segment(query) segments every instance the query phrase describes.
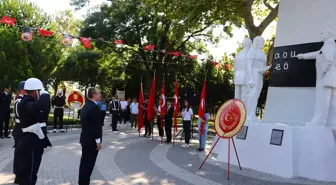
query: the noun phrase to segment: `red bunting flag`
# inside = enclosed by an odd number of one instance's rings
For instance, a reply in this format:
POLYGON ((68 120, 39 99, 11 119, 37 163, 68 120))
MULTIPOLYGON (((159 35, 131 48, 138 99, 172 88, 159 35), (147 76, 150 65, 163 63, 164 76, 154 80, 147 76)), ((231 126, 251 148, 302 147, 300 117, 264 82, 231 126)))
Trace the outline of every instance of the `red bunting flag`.
POLYGON ((3 16, 0 21, 1 23, 11 25, 9 26, 13 26, 15 24, 16 20, 16 19, 13 18, 8 16, 3 16))
POLYGON ((73 42, 73 39, 71 35, 65 34, 64 33, 62 40, 62 44, 65 46, 71 46, 73 42))
POLYGON ((163 119, 166 112, 166 102, 165 89, 164 80, 162 83, 161 94, 160 109, 161 124, 161 128, 163 128, 163 119))
POLYGON ((148 45, 144 47, 144 50, 151 50, 155 49, 155 45, 151 45, 153 44, 149 45, 148 45))
POLYGON ((182 56, 182 53, 180 52, 169 52, 168 54, 175 56, 175 57, 182 56))
POLYGON ((116 40, 111 43, 115 44, 123 44, 123 40, 116 40))
POLYGON ((47 37, 52 36, 54 33, 52 31, 41 29, 39 29, 39 32, 42 36, 47 37))
POLYGON ((152 121, 154 119, 155 115, 154 105, 155 103, 155 72, 152 80, 152 82, 150 92, 148 104, 147 113, 147 119, 148 121, 152 121))
POLYGON ((32 29, 28 27, 24 27, 21 35, 21 39, 26 42, 28 42, 32 40, 33 33, 32 29))
POLYGON ((228 64, 225 64, 225 68, 228 69, 232 69, 232 65, 228 64))
POLYGON ((142 106, 144 102, 143 94, 142 83, 141 81, 140 88, 140 89, 138 101, 138 115, 137 119, 138 123, 138 131, 140 135, 140 131, 141 129, 144 125, 143 111, 143 107, 142 106))
POLYGON ((204 131, 205 117, 205 112, 206 106, 205 102, 206 94, 206 80, 205 80, 203 85, 200 101, 198 113, 199 117, 201 120, 200 136, 202 136, 204 131))
POLYGON ((188 58, 193 59, 195 59, 199 56, 195 55, 189 55, 188 58))
POLYGON ((213 62, 211 62, 216 69, 218 69, 220 65, 219 62, 211 61, 213 62))
POLYGON ((179 97, 178 88, 178 84, 177 79, 174 83, 175 87, 174 102, 174 128, 176 132, 178 127, 177 124, 177 117, 179 113, 179 100, 178 95, 179 97))
POLYGON ((91 43, 91 39, 90 38, 80 37, 80 40, 84 47, 88 49, 91 49, 92 47, 91 43))

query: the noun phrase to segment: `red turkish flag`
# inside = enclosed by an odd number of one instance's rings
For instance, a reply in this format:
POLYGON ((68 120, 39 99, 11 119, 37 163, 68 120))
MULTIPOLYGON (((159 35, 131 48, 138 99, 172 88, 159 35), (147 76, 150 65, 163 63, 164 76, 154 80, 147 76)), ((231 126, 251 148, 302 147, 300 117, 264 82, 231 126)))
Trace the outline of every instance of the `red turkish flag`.
POLYGON ((225 64, 225 68, 228 69, 232 69, 232 66, 229 64, 225 64))
POLYGON ((204 131, 204 125, 206 123, 202 121, 205 121, 205 112, 206 106, 205 108, 206 103, 205 105, 206 91, 206 81, 204 81, 204 82, 201 95, 199 107, 198 114, 201 119, 202 119, 200 131, 200 135, 201 137, 204 131))
POLYGON ((88 49, 91 49, 92 47, 91 43, 91 39, 90 38, 80 37, 80 40, 84 47, 88 49))
POLYGON ((195 55, 189 55, 188 58, 193 59, 195 59, 199 56, 195 55))
POLYGON ((155 49, 155 45, 151 45, 153 44, 149 45, 148 45, 144 47, 144 50, 151 50, 155 49))
POLYGON ((174 102, 174 128, 176 132, 178 127, 177 124, 177 117, 179 113, 179 102, 178 95, 179 97, 178 88, 178 84, 177 79, 174 83, 175 87, 174 102))
POLYGON ((161 123, 161 127, 163 127, 163 124, 162 119, 164 116, 166 112, 166 103, 165 88, 164 81, 162 82, 161 95, 160 110, 161 123))
POLYGON ((115 44, 123 44, 123 40, 116 40, 112 43, 115 44))
POLYGON ((141 83, 139 95, 138 102, 138 119, 137 117, 138 125, 138 131, 139 133, 141 129, 144 125, 143 111, 143 107, 142 106, 144 102, 143 94, 142 83, 141 83))
POLYGON ((13 18, 8 16, 3 16, 0 21, 1 23, 11 25, 9 26, 13 26, 15 24, 16 20, 16 19, 13 18))
POLYGON ((175 57, 182 56, 182 53, 180 52, 169 52, 168 54, 175 56, 175 57))
POLYGON ((148 104, 147 111, 147 119, 148 121, 152 121, 154 119, 155 115, 154 105, 155 103, 155 73, 152 80, 152 82, 150 92, 148 104))
POLYGON ((42 36, 48 37, 53 35, 54 33, 52 31, 40 29, 39 32, 42 36))

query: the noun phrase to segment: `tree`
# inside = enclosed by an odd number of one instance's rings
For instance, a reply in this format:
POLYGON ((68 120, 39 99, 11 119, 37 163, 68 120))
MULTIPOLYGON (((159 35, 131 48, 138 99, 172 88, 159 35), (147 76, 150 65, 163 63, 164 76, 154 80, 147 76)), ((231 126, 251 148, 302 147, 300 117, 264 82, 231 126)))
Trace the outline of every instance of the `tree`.
MULTIPOLYGON (((49 75, 60 58, 60 44, 56 35, 48 38, 40 36, 35 30, 32 42, 25 42, 21 41, 21 29, 15 26, 11 27, 7 25, 1 25, 0 30, 1 34, 0 39, 1 58, 0 65, 0 76, 1 80, 0 85, 4 85, 4 83, 8 83, 15 87, 21 81, 33 76, 38 78, 46 84, 50 78, 49 75)), ((0 4, 0 9, 1 15, 6 15, 7 11, 10 11, 10 16, 16 19, 16 25, 22 25, 27 27, 48 29, 52 28, 52 25, 50 17, 34 4, 25 0, 3 0, 0 4)))

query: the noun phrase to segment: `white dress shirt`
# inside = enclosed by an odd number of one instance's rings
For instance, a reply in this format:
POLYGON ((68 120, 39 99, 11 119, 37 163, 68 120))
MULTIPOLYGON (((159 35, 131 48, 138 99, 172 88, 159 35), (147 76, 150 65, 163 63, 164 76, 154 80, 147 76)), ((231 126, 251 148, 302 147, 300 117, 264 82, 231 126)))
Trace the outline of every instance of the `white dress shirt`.
POLYGON ((189 108, 189 111, 188 108, 184 108, 182 111, 182 120, 185 121, 191 121, 192 115, 193 115, 193 111, 192 108, 189 108))
POLYGON ((120 105, 122 110, 126 110, 128 103, 127 101, 120 101, 120 105))

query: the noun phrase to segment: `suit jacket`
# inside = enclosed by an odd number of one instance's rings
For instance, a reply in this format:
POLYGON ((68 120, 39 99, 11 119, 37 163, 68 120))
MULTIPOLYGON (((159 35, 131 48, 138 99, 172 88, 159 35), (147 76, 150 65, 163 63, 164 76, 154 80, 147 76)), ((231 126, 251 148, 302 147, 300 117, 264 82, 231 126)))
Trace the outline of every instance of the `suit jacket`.
POLYGON ((6 95, 5 92, 1 92, 3 93, 0 93, 0 112, 2 117, 3 115, 3 118, 9 118, 10 116, 10 109, 11 99, 11 95, 9 94, 6 95))
POLYGON ((80 117, 80 121, 82 129, 80 137, 80 143, 83 145, 96 147, 96 139, 100 138, 102 143, 102 135, 101 114, 100 110, 98 106, 94 101, 88 100, 81 110, 80 117))
POLYGON ((165 117, 166 125, 168 123, 172 123, 173 116, 174 112, 174 106, 171 105, 168 110, 168 106, 167 108, 166 112, 167 110, 165 117))

